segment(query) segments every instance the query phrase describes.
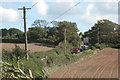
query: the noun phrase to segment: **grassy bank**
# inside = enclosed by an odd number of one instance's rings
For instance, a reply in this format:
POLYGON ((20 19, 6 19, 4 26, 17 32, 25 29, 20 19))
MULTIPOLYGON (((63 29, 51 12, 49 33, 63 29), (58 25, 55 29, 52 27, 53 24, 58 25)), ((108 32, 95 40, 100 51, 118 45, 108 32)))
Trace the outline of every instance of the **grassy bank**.
POLYGON ((20 59, 20 64, 18 64, 23 66, 21 67, 26 74, 28 73, 28 69, 30 69, 32 72, 33 77, 38 78, 40 78, 44 76, 49 76, 51 72, 57 68, 59 68, 61 66, 70 64, 79 60, 84 57, 91 55, 91 54, 95 52, 91 50, 86 51, 83 53, 79 53, 75 55, 68 54, 70 53, 70 49, 73 47, 71 45, 67 47, 66 54, 64 53, 64 49, 63 45, 60 45, 59 47, 49 51, 42 52, 38 52, 30 54, 29 55, 29 60, 26 61, 25 56, 24 58, 25 54, 24 50, 23 50, 18 47, 17 47, 11 51, 9 51, 3 50, 3 61, 8 61, 6 62, 12 63, 13 59, 14 59, 13 55, 17 57, 21 56, 20 59))

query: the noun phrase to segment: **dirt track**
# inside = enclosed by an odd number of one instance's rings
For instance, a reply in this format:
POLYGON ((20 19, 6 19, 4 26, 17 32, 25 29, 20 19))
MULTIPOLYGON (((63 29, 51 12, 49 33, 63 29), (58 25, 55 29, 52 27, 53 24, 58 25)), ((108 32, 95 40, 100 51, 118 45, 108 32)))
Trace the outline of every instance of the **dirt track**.
POLYGON ((65 66, 59 69, 52 74, 51 74, 50 78, 118 78, 118 49, 116 49, 106 48, 96 55, 91 57, 92 58, 84 59, 86 60, 76 62, 76 63, 65 66))

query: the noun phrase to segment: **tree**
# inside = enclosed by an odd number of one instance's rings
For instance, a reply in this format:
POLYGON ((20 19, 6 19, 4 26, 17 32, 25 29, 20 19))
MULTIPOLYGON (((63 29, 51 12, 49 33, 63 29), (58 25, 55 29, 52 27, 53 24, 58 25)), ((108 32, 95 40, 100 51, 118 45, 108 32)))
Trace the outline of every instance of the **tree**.
POLYGON ((65 21, 63 22, 59 22, 58 26, 60 26, 56 29, 58 29, 58 36, 60 41, 63 41, 64 39, 64 32, 66 28, 66 37, 68 42, 70 43, 76 39, 80 38, 78 37, 80 36, 76 33, 79 31, 77 27, 76 23, 73 23, 65 21))
POLYGON ((39 27, 31 27, 30 29, 29 27, 28 36, 28 40, 31 41, 37 41, 39 39, 44 38, 47 34, 44 30, 43 28, 39 27))
POLYGON ((91 28, 92 29, 86 32, 85 33, 84 37, 89 37, 90 42, 91 44, 100 43, 107 43, 108 44, 113 43, 114 39, 115 40, 114 36, 115 37, 117 33, 116 32, 114 29, 117 28, 115 27, 119 25, 115 23, 114 23, 111 21, 104 19, 102 20, 100 20, 91 28))
POLYGON ((10 37, 15 37, 19 34, 23 32, 22 31, 18 29, 14 28, 11 28, 8 30, 10 37))
POLYGON ((32 25, 36 27, 40 27, 43 28, 47 27, 48 23, 46 20, 35 20, 33 24, 32 25))
POLYGON ((1 29, 2 31, 2 37, 7 37, 7 36, 9 33, 7 29, 1 29))
POLYGON ((55 21, 51 21, 53 27, 58 27, 59 22, 55 21))

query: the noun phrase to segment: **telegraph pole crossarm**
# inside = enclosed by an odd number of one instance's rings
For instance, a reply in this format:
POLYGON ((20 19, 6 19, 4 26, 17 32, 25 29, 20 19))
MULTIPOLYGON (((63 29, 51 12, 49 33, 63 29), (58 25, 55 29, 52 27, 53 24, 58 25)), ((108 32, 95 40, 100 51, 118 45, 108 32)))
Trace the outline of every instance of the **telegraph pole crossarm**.
POLYGON ((28 49, 27 42, 28 44, 27 40, 27 36, 26 25, 26 10, 32 9, 30 8, 26 8, 24 5, 23 8, 18 8, 18 10, 23 10, 24 22, 24 26, 25 38, 25 45, 26 57, 28 61, 28 49))

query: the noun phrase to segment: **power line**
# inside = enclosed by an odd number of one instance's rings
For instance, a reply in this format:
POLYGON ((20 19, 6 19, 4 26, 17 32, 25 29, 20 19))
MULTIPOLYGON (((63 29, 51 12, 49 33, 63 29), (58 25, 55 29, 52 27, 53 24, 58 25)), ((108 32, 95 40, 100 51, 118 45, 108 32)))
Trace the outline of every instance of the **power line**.
POLYGON ((33 8, 40 0, 39 1, 32 5, 31 8, 33 8))
POLYGON ((75 7, 83 1, 79 2, 72 7, 61 14, 52 21, 54 21, 62 16, 71 10, 75 7))
MULTIPOLYGON (((79 2, 72 7, 61 14, 52 21, 54 21, 62 16, 71 10, 83 1, 81 0, 81 2, 79 2)), ((38 3, 40 0, 39 1, 32 5, 31 8, 33 8, 37 3, 38 5, 38 3)))

